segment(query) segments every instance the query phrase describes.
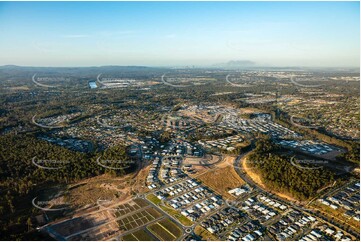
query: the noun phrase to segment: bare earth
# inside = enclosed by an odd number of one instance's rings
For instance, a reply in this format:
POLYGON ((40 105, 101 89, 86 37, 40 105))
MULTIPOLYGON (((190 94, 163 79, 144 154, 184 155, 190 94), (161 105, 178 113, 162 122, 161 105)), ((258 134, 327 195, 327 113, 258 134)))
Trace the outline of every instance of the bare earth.
POLYGON ((115 199, 119 201, 128 199, 131 196, 130 191, 130 186, 129 175, 122 177, 112 177, 106 174, 88 179, 76 184, 76 188, 70 189, 67 199, 68 203, 75 207, 80 207, 86 205, 92 204, 96 204, 98 199, 102 199, 113 200, 115 199))
POLYGON ((231 167, 229 164, 232 160, 233 163, 233 157, 226 157, 223 163, 217 164, 217 168, 211 169, 196 177, 199 180, 205 185, 209 187, 221 195, 225 198, 232 199, 233 197, 227 192, 230 190, 241 186, 246 183, 238 176, 232 165, 231 167))

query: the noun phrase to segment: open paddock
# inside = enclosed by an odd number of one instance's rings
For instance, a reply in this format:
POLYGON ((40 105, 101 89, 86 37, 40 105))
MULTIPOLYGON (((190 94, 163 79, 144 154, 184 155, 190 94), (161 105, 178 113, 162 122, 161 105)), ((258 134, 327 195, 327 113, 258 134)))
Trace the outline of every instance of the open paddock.
POLYGON ((164 219, 164 220, 152 224, 147 227, 159 240, 166 241, 172 241, 177 240, 177 239, 181 234, 181 230, 172 222, 168 219, 164 219))
POLYGON ((146 229, 141 229, 126 235, 122 237, 122 240, 125 241, 157 241, 158 239, 152 235, 149 231, 146 231, 146 229))

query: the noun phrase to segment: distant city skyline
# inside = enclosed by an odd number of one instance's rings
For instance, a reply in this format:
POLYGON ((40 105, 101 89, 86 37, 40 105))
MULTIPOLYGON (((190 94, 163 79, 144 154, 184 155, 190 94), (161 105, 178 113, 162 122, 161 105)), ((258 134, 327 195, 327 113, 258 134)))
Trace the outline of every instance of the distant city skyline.
POLYGON ((325 67, 360 67, 360 2, 0 2, 0 65, 49 66, 70 66, 134 65, 155 66, 210 66, 231 61, 248 65, 276 67, 281 66, 325 67))

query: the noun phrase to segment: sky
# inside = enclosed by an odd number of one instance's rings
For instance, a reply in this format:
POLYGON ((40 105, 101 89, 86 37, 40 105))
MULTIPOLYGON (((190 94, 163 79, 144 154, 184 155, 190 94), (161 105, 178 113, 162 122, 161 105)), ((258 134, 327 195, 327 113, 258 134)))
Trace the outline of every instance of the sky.
POLYGON ((0 65, 51 66, 87 66, 120 65, 173 66, 206 66, 238 60, 252 62, 257 66, 353 67, 360 67, 360 2, 0 2, 0 65))

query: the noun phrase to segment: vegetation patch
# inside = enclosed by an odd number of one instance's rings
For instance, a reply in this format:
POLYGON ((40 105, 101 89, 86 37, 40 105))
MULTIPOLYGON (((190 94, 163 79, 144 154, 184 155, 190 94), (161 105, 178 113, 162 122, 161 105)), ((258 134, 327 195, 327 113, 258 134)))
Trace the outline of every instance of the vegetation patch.
POLYGON ((182 224, 186 226, 191 226, 193 224, 191 220, 190 220, 186 217, 183 215, 178 211, 167 206, 162 205, 158 206, 164 211, 176 219, 182 224))
POLYGON ((142 230, 138 230, 130 234, 123 236, 123 240, 126 241, 156 241, 157 239, 151 235, 152 234, 148 232, 144 230, 146 229, 140 229, 142 230))
POLYGON ((257 146, 254 152, 249 155, 249 160, 253 161, 252 164, 247 164, 248 167, 252 166, 256 172, 260 175, 262 182, 266 187, 276 192, 289 194, 296 199, 305 200, 312 198, 320 189, 334 182, 334 173, 325 168, 309 169, 302 169, 291 164, 291 157, 284 157, 273 153, 277 148, 268 139, 262 139, 257 142, 257 146))
POLYGON ((134 234, 128 234, 124 236, 123 235, 123 240, 126 241, 138 241, 138 239, 137 238, 132 235, 134 234))
MULTIPOLYGON (((176 228, 176 225, 170 221, 167 219, 165 219, 169 221, 170 222, 163 223, 163 224, 159 222, 152 224, 147 227, 150 231, 160 239, 164 241, 172 241, 177 239, 177 235, 173 234, 172 231, 169 230, 169 226, 175 226, 176 228), (170 223, 172 224, 167 224, 170 223)), ((180 234, 180 229, 179 232, 180 234)))
POLYGON ((162 220, 158 223, 168 231, 170 232, 177 237, 180 237, 182 233, 182 232, 179 227, 170 220, 169 219, 166 219, 162 220))
POLYGON ((153 194, 149 194, 146 198, 150 201, 156 205, 160 205, 161 204, 161 200, 158 198, 153 194))
POLYGON ((146 211, 147 212, 155 219, 160 217, 162 215, 157 211, 155 210, 157 209, 151 208, 147 208, 146 211))

